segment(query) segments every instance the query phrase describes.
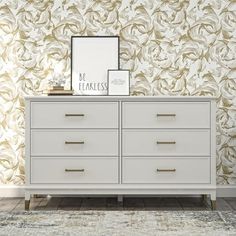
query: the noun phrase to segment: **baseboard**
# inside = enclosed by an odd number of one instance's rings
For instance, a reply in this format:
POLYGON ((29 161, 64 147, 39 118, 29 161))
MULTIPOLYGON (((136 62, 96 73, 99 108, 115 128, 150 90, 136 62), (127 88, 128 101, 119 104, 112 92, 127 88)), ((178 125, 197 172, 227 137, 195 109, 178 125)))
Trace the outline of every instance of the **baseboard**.
MULTIPOLYGON (((24 193, 25 187, 23 186, 10 186, 0 185, 0 198, 3 197, 24 197, 24 193)), ((217 188, 217 197, 236 197, 236 185, 218 185, 217 188)))
POLYGON ((217 188, 217 197, 236 197, 236 185, 218 185, 217 188))
POLYGON ((24 186, 20 186, 6 185, 0 185, 0 198, 3 197, 9 197, 13 198, 20 197, 24 197, 25 186, 24 188, 24 186))

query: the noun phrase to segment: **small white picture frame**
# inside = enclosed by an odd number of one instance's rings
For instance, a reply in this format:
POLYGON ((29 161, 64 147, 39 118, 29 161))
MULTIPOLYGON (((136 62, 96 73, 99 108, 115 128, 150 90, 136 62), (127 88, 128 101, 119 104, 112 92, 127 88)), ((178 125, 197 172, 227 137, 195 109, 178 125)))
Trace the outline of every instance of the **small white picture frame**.
POLYGON ((113 96, 129 96, 130 94, 130 71, 128 70, 121 70, 109 69, 108 72, 108 82, 107 80, 108 88, 108 95, 113 96))

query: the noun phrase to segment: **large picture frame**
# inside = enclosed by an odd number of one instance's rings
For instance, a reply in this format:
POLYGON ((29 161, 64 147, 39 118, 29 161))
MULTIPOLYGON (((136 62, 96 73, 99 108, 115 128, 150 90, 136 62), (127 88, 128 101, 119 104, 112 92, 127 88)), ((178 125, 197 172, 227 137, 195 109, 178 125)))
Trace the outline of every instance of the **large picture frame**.
POLYGON ((120 47, 119 36, 72 36, 71 39, 71 89, 74 90, 74 95, 107 95, 107 73, 108 69, 120 69, 119 55, 120 47))

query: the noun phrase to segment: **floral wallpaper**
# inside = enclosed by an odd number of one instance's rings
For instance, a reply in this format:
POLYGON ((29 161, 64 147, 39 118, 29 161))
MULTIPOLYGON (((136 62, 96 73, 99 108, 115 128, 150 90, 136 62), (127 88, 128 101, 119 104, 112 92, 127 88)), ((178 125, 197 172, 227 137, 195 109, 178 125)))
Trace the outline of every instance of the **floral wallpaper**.
POLYGON ((217 184, 236 184, 236 0, 230 0, 98 0, 0 0, 0 149, 0 184, 23 184, 25 175, 24 168, 25 163, 24 144, 24 95, 40 95, 47 88, 49 80, 58 76, 64 76, 67 87, 70 82, 70 36, 75 35, 119 35, 121 42, 121 68, 131 70, 131 90, 133 95, 197 95, 204 96, 213 95, 217 97, 217 184))

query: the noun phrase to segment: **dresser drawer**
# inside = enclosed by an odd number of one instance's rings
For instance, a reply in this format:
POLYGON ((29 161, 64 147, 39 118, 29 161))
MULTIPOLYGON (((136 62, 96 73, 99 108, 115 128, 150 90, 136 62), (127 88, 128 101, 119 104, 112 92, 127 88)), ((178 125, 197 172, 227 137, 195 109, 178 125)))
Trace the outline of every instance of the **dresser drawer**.
POLYGON ((118 156, 118 132, 116 129, 112 130, 64 130, 43 129, 39 130, 31 130, 31 155, 34 156, 118 156))
POLYGON ((123 150, 123 155, 126 156, 210 156, 210 131, 206 129, 202 130, 145 130, 136 130, 123 130, 123 136, 122 140, 123 150))
POLYGON ((31 128, 118 128, 118 102, 31 102, 31 128))
POLYGON ((174 184, 203 183, 210 183, 210 159, 206 158, 196 159, 190 158, 186 159, 162 158, 158 159, 142 158, 138 159, 130 158, 125 158, 123 162, 123 183, 170 183, 174 184))
POLYGON ((68 183, 118 183, 118 158, 105 158, 89 159, 83 158, 79 159, 71 158, 33 158, 31 164, 31 183, 55 183, 59 184, 68 183))
POLYGON ((122 112, 123 110, 123 128, 210 128, 210 102, 124 102, 122 112))

